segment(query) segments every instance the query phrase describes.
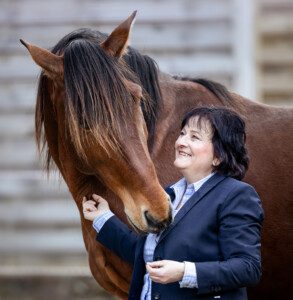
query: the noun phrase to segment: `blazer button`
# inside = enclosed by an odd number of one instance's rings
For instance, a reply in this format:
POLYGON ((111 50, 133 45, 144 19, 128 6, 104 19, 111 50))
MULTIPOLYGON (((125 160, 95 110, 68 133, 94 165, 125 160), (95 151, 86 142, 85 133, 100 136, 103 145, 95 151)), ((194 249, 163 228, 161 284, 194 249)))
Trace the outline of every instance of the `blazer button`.
POLYGON ((221 291, 221 287, 219 286, 215 286, 215 292, 220 292, 221 291))
POLYGON ((159 300, 160 298, 160 294, 159 293, 155 293, 153 299, 155 300, 159 300))

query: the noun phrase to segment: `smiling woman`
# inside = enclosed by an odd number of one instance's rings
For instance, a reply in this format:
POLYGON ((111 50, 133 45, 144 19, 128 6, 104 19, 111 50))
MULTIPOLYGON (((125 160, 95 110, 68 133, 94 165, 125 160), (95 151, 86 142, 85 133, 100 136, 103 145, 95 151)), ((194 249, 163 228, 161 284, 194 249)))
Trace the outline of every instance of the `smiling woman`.
POLYGON ((98 195, 94 195, 92 200, 83 200, 84 217, 93 222, 93 226, 97 232, 97 240, 134 266, 129 295, 129 299, 201 299, 203 294, 206 299, 220 298, 238 300, 247 299, 246 287, 257 284, 261 276, 260 234, 263 218, 263 209, 259 198, 253 187, 240 181, 244 176, 248 168, 248 157, 245 145, 246 135, 244 122, 240 116, 231 110, 224 108, 202 107, 194 109, 184 116, 181 126, 181 132, 175 143, 175 158, 174 165, 183 175, 182 179, 166 189, 172 200, 173 221, 168 228, 156 233, 150 233, 146 236, 133 232, 110 211, 107 201, 98 195))

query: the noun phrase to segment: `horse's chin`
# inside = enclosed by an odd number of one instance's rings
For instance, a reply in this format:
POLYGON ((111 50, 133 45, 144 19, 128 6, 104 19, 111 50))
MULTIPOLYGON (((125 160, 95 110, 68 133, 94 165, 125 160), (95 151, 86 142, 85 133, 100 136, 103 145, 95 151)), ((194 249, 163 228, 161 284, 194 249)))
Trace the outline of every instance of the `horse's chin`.
POLYGON ((131 219, 130 217, 126 215, 127 219, 129 223, 135 231, 136 232, 139 234, 146 234, 151 233, 156 234, 160 233, 160 230, 157 228, 149 227, 145 228, 141 228, 136 225, 131 219))
POLYGON ((128 215, 126 215, 128 221, 131 226, 135 231, 136 232, 139 234, 146 234, 147 232, 146 228, 141 228, 136 225, 135 222, 134 223, 128 215))

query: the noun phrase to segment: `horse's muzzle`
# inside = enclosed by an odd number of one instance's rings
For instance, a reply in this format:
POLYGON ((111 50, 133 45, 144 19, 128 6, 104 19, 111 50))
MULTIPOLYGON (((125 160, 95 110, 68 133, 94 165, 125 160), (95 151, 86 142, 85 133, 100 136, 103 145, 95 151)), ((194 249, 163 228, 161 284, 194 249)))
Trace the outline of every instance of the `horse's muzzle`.
POLYGON ((154 233, 158 233, 164 230, 171 224, 172 220, 172 210, 170 205, 169 210, 169 214, 167 218, 163 220, 159 221, 157 220, 147 211, 144 212, 144 216, 147 224, 148 230, 148 232, 154 233))

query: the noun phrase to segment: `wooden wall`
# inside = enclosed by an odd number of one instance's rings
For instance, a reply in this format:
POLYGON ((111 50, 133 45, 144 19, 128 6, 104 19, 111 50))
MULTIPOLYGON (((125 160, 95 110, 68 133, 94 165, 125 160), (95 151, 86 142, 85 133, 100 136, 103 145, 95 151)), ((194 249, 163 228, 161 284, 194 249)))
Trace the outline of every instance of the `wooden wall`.
POLYGON ((293 106, 293 0, 258 0, 256 8, 256 54, 257 86, 257 94, 259 99, 268 104, 274 105, 293 106))

